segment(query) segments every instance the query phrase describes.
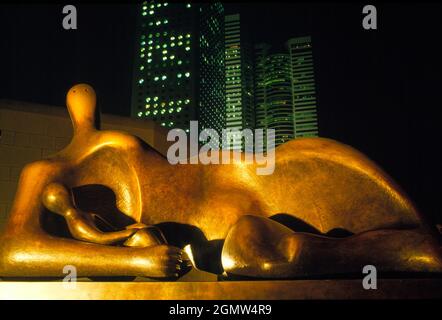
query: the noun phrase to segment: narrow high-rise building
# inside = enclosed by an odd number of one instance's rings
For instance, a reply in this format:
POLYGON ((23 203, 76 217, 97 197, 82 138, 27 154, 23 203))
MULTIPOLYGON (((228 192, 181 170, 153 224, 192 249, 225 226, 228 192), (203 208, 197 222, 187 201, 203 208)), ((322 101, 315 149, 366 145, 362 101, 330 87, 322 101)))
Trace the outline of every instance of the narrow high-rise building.
POLYGON ((275 129, 275 145, 279 145, 294 138, 293 113, 290 62, 290 58, 288 54, 276 53, 266 57, 265 62, 265 76, 264 80, 265 86, 266 124, 267 128, 275 129))
POLYGON ((302 137, 310 137, 318 136, 318 123, 315 80, 311 36, 304 37, 292 38, 286 43, 289 51, 291 68, 293 116, 295 130, 294 135, 295 138, 302 137))
POLYGON ((286 53, 281 53, 277 48, 273 48, 267 44, 259 44, 255 46, 255 126, 259 129, 264 129, 264 133, 268 129, 275 129, 274 142, 276 146, 294 138, 294 135, 291 77, 290 56, 286 53))
POLYGON ((239 150, 243 150, 245 142, 242 137, 241 130, 254 127, 253 96, 253 59, 250 44, 246 39, 247 32, 244 32, 244 26, 241 22, 239 13, 225 16, 225 45, 226 55, 225 59, 226 69, 226 129, 232 130, 228 133, 227 138, 230 143, 229 149, 239 150))
POLYGON ((265 74, 266 58, 270 49, 270 45, 264 43, 255 45, 254 50, 254 94, 255 116, 255 127, 261 129, 266 129, 267 125, 266 118, 267 120, 266 99, 266 87, 265 74))
POLYGON ((187 131, 191 120, 199 120, 200 129, 209 128, 220 130, 225 126, 225 78, 224 17, 223 6, 219 3, 189 3, 154 1, 145 1, 140 7, 134 71, 131 111, 132 116, 142 118, 149 118, 169 128, 181 128, 187 131))

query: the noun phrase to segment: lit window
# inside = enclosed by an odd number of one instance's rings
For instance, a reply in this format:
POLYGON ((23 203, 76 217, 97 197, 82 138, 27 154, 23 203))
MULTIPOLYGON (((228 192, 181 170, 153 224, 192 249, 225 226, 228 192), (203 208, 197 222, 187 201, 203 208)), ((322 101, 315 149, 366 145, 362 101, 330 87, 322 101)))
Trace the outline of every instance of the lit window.
MULTIPOLYGON (((159 77, 157 75, 155 78, 154 76, 154 81, 158 81, 159 79, 159 77)), ((156 101, 156 100, 155 99, 155 101, 156 101)))
POLYGON ((158 101, 158 97, 156 97, 158 96, 154 97, 154 101, 158 101))
POLYGON ((149 97, 147 97, 146 100, 146 102, 150 102, 151 98, 149 97))
POLYGON ((186 3, 186 8, 191 8, 191 4, 189 2, 187 5, 186 3))
POLYGON ((186 47, 185 50, 188 51, 190 50, 190 47, 186 47))
POLYGON ((149 12, 150 15, 153 15, 154 13, 153 9, 152 11, 151 9, 149 12))
POLYGON ((171 55, 170 58, 172 60, 176 57, 173 55, 171 55))
POLYGON ((182 76, 181 72, 180 74, 179 72, 177 75, 178 78, 181 78, 182 76))
POLYGON ((165 75, 163 75, 162 78, 163 81, 167 79, 167 76, 165 75))
POLYGON ((190 77, 190 72, 186 72, 185 75, 186 77, 190 77))
POLYGON ((138 113, 138 117, 140 117, 144 114, 141 112, 140 112, 138 113))

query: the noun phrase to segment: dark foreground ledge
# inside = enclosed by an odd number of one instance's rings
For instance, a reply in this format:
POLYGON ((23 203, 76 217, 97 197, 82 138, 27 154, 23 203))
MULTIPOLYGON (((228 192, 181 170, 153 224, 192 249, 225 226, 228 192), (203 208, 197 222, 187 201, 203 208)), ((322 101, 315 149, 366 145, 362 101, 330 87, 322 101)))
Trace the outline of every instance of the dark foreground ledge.
POLYGON ((361 280, 306 280, 274 281, 252 281, 170 282, 77 282, 75 288, 66 288, 62 282, 41 281, 0 281, 0 300, 19 299, 94 300, 98 299, 111 300, 159 299, 176 300, 270 300, 303 299, 431 299, 442 298, 442 279, 378 279, 377 290, 367 290, 363 289, 361 280))

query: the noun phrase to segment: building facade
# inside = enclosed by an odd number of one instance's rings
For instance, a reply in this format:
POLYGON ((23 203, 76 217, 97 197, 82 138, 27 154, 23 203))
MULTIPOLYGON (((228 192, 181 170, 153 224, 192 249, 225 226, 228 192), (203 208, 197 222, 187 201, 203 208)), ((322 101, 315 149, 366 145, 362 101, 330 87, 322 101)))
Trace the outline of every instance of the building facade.
POLYGON ((242 137, 241 130, 254 127, 254 117, 253 58, 250 43, 247 39, 239 14, 225 15, 225 45, 226 55, 225 59, 226 71, 226 127, 229 131, 227 135, 227 139, 229 143, 229 149, 238 150, 243 150, 245 142, 242 137))
POLYGON ((293 117, 295 133, 294 138, 303 137, 313 137, 318 136, 318 123, 315 78, 314 75, 314 67, 311 37, 299 37, 288 40, 287 47, 289 51, 291 68, 292 88, 293 117))
POLYGON ((145 1, 140 7, 135 61, 134 68, 131 114, 134 117, 151 119, 165 127, 189 130, 189 122, 194 119, 199 121, 200 129, 209 128, 220 130, 224 127, 225 117, 224 26, 224 12, 221 3, 191 3, 151 1, 145 1))
POLYGON ((294 138, 293 113, 291 80, 290 65, 290 58, 288 54, 271 54, 265 58, 265 75, 264 79, 265 91, 266 121, 266 128, 270 128, 275 130, 275 145, 279 145, 294 138))

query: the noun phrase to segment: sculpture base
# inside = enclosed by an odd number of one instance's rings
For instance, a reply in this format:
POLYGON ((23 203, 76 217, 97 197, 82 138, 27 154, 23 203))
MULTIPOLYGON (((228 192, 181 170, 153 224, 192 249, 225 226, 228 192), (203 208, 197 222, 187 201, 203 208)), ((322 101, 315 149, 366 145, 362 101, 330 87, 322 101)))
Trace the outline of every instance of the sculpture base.
POLYGON ((427 299, 442 298, 442 279, 379 279, 377 290, 363 290, 362 280, 306 280, 274 281, 234 281, 188 282, 83 282, 76 282, 75 287, 67 288, 63 282, 0 281, 0 300, 18 299, 97 300, 95 299, 112 300, 158 299, 165 300, 238 300, 277 300, 300 299, 427 299))

